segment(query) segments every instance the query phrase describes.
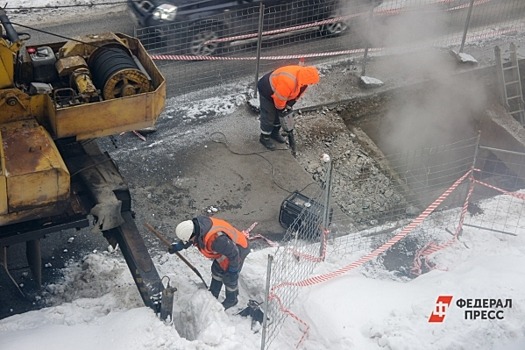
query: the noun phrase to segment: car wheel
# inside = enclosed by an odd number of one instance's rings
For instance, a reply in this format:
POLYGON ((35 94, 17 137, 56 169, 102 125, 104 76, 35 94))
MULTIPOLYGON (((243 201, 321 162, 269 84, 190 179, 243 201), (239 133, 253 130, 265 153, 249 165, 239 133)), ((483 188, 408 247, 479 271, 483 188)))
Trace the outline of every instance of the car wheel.
POLYGON ((219 53, 222 47, 223 47, 223 43, 214 40, 220 39, 223 31, 221 26, 218 24, 211 24, 201 25, 194 26, 190 31, 191 37, 189 41, 187 50, 189 54, 193 55, 204 56, 210 56, 219 53))
POLYGON ((332 23, 329 23, 322 26, 320 30, 322 35, 325 36, 335 36, 340 35, 348 30, 348 26, 346 23, 342 22, 336 22, 332 23))

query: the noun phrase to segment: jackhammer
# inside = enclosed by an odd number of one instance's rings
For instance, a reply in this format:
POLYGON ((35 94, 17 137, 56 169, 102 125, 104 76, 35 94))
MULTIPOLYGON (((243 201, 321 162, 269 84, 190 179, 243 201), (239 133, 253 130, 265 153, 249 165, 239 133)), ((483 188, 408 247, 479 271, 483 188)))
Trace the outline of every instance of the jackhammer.
POLYGON ((294 116, 295 112, 290 107, 283 112, 279 116, 281 126, 284 132, 287 134, 290 148, 293 156, 295 157, 297 153, 296 152, 296 146, 294 134, 294 116))

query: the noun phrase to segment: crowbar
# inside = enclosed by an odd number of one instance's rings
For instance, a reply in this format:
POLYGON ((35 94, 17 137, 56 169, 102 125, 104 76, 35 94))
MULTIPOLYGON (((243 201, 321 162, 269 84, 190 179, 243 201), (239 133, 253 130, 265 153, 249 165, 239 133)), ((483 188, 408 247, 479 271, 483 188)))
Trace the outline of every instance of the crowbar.
MULTIPOLYGON (((191 264, 187 259, 178 252, 174 252, 188 267, 194 271, 196 275, 200 278, 206 288, 207 289, 209 288, 208 287, 206 283, 201 274, 196 267, 191 264)), ((144 223, 145 227, 151 232, 157 236, 163 243, 169 247, 171 246, 171 242, 163 235, 154 228, 148 223, 144 223)))

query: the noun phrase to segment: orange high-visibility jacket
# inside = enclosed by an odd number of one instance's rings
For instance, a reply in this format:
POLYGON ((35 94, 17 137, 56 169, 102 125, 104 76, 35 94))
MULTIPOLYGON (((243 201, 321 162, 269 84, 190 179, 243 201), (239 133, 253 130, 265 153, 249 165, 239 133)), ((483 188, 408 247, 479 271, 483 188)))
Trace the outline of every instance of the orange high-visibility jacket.
POLYGON ((273 92, 272 96, 275 107, 279 110, 286 108, 286 102, 292 100, 297 100, 302 93, 300 88, 310 85, 315 84, 319 82, 319 74, 317 69, 312 66, 307 66, 292 65, 279 68, 272 72, 269 79, 273 92))
POLYGON ((229 260, 224 256, 212 250, 212 245, 216 238, 221 234, 225 234, 236 244, 244 248, 248 248, 248 241, 247 237, 243 232, 238 230, 230 224, 222 219, 210 218, 212 222, 212 226, 203 238, 203 240, 205 247, 197 246, 200 252, 205 256, 211 259, 216 259, 223 270, 226 271, 229 265, 229 260))

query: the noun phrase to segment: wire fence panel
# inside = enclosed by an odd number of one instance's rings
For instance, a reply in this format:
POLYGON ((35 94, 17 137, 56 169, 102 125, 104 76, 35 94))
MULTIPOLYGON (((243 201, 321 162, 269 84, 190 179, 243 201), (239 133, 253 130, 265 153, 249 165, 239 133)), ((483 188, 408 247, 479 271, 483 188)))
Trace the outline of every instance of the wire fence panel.
POLYGON ((499 36, 524 30, 525 3, 518 0, 506 0, 498 1, 494 0, 416 1, 398 1, 386 1, 374 11, 376 20, 371 28, 372 34, 372 46, 398 51, 417 48, 423 46, 429 46, 459 49, 464 38, 464 44, 477 43, 482 39, 489 40, 499 36))
MULTIPOLYGON (((361 268, 361 272, 371 276, 389 272, 401 279, 411 279, 436 268, 431 254, 457 243, 464 227, 473 227, 497 234, 516 235, 525 233, 525 154, 479 146, 477 137, 417 150, 410 153, 389 155, 376 159, 360 169, 360 174, 352 182, 353 189, 346 188, 347 196, 332 195, 332 205, 342 210, 330 217, 329 231, 322 226, 323 204, 330 194, 327 186, 308 198, 295 194, 289 199, 303 208, 289 227, 273 258, 266 314, 270 320, 265 329, 264 348, 269 350, 287 321, 294 323, 298 330, 297 343, 289 346, 299 346, 308 335, 308 324, 293 313, 294 303, 301 289, 336 278, 354 269, 361 268), (337 266, 334 271, 315 274, 316 268, 322 260, 337 266), (356 196, 369 202, 355 210, 345 207, 356 196), (382 181, 387 181, 390 194, 386 197, 380 190, 382 181)), ((324 183, 333 182, 333 195, 338 191, 337 184, 340 183, 337 159, 333 164, 332 180, 325 178, 324 183)))
POLYGON ((291 1, 268 1, 263 8, 262 27, 259 29, 260 7, 258 2, 245 2, 225 1, 222 8, 213 15, 204 9, 194 11, 191 19, 181 18, 172 23, 136 29, 136 34, 156 60, 161 69, 174 78, 168 80, 168 91, 173 94, 182 95, 199 89, 221 86, 225 88, 229 81, 243 77, 261 76, 266 72, 286 64, 296 64, 301 57, 306 57, 309 64, 317 64, 331 60, 362 56, 366 47, 381 49, 381 54, 386 55, 435 47, 451 49, 457 52, 468 51, 468 46, 506 36, 511 40, 512 35, 525 31, 525 2, 518 0, 391 0, 377 1, 295 0, 291 1), (259 32, 261 36, 261 48, 259 66, 256 62, 259 32))
POLYGON ((369 0, 355 1, 344 7, 339 6, 339 0, 296 0, 294 1, 269 1, 263 9, 262 27, 259 28, 260 7, 251 2, 241 5, 236 2, 234 7, 230 1, 231 10, 197 19, 179 20, 173 23, 135 29, 135 34, 147 48, 163 71, 175 72, 175 78, 168 82, 168 90, 178 95, 206 87, 222 85, 226 81, 245 76, 255 75, 259 31, 261 35, 261 54, 260 71, 264 73, 281 65, 298 62, 298 57, 310 53, 316 53, 320 51, 314 44, 322 39, 350 35, 352 26, 358 27, 357 23, 362 22, 370 5, 369 0), (312 49, 307 50, 301 45, 306 42, 312 44, 312 49), (292 50, 297 54, 292 57, 286 58, 292 50))

